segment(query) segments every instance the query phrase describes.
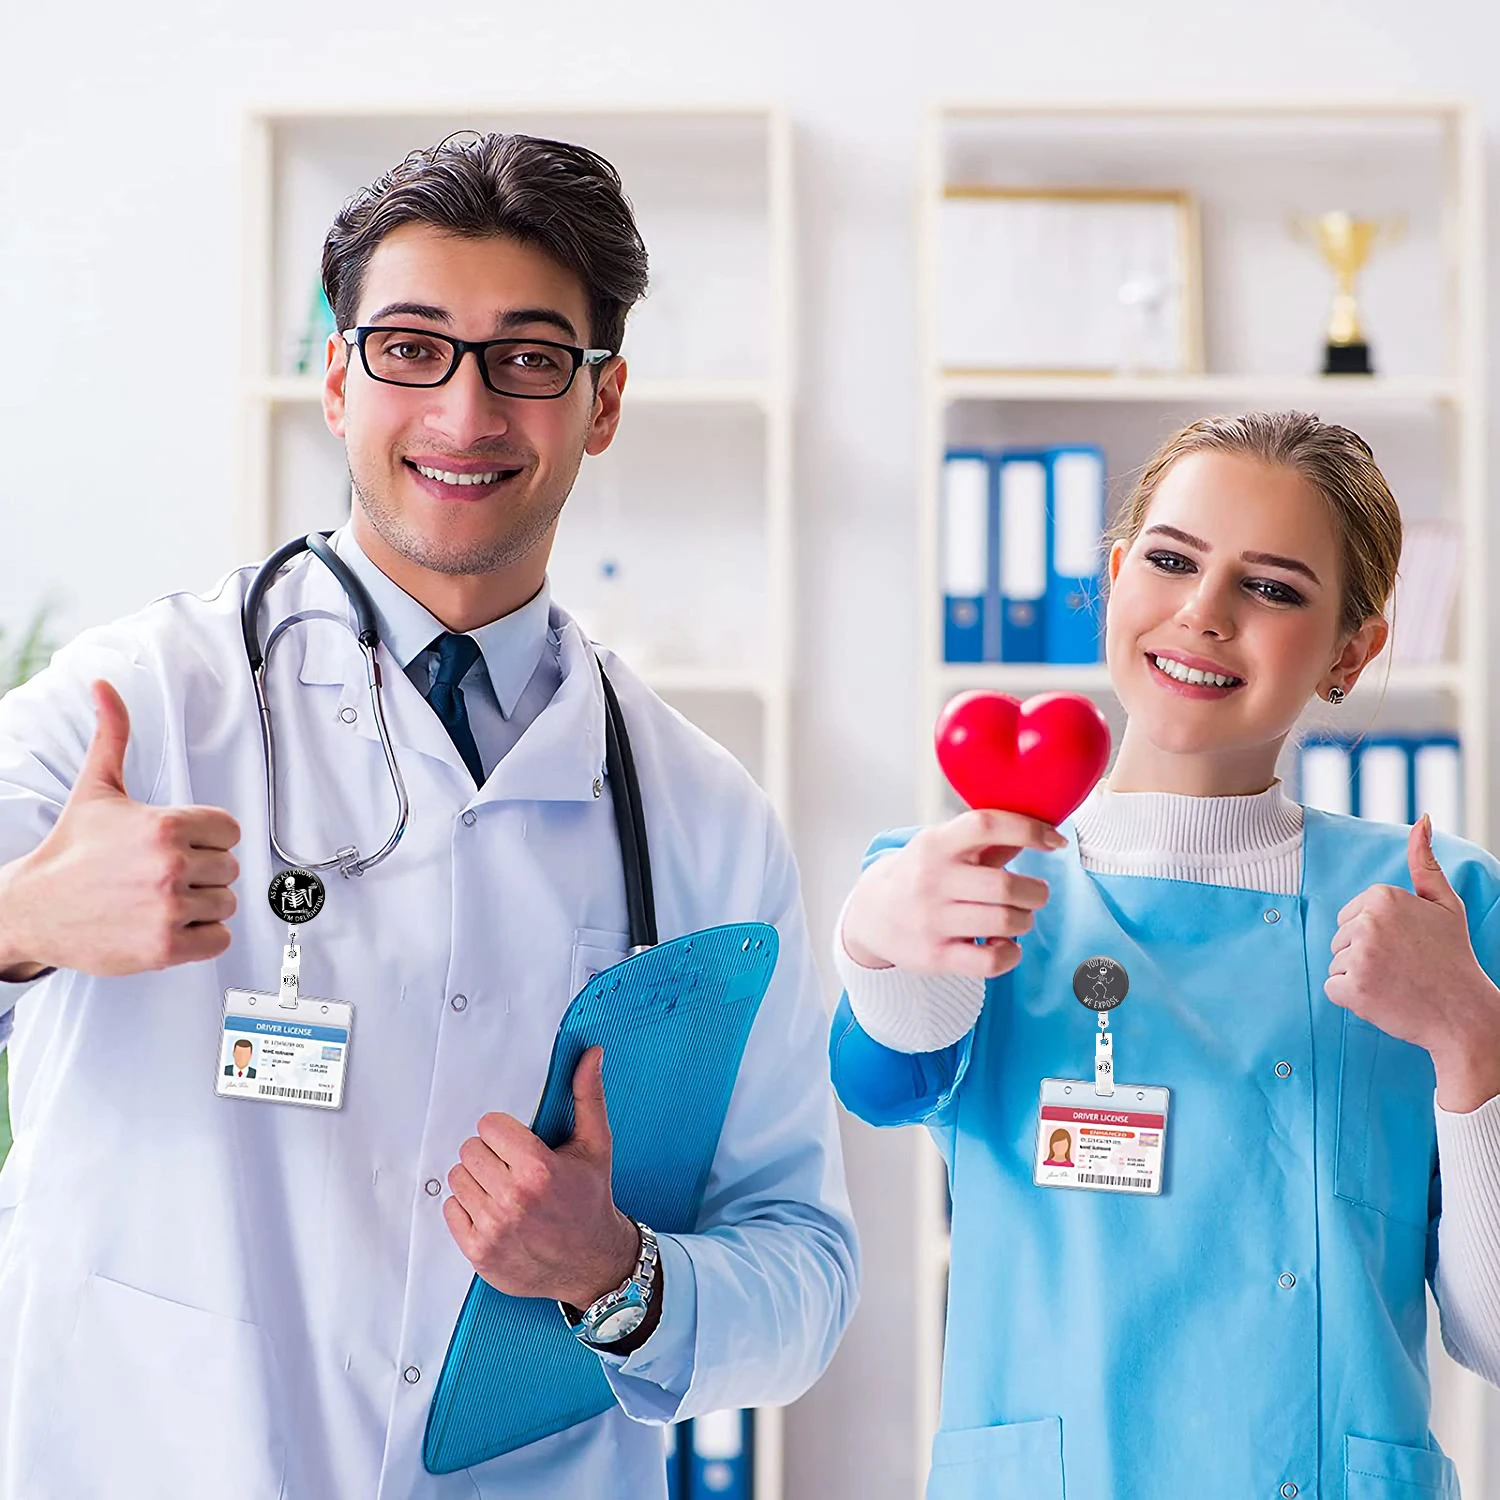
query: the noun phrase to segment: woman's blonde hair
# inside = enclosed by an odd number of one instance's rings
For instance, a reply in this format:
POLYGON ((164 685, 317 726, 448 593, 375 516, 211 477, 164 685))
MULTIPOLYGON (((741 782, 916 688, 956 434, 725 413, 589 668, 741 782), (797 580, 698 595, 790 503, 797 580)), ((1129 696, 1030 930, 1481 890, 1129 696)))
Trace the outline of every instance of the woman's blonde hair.
POLYGON ((1340 638, 1351 637, 1368 618, 1383 614, 1394 589, 1402 548, 1402 519, 1396 501, 1365 440, 1349 428, 1325 422, 1308 413, 1291 411, 1208 417, 1192 423, 1166 440, 1147 463, 1124 506, 1103 537, 1106 551, 1118 540, 1130 546, 1143 528, 1151 502, 1164 475, 1182 456, 1205 451, 1233 453, 1297 471, 1327 502, 1339 547, 1342 577, 1340 638))

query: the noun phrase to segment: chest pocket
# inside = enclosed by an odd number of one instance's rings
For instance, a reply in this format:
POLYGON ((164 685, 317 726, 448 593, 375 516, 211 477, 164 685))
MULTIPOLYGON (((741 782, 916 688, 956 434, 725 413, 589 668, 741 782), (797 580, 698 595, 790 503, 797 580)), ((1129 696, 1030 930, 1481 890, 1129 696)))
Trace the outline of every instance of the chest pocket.
POLYGON ((1346 1010, 1343 1017, 1334 1188, 1335 1196, 1379 1211, 1391 1219, 1424 1229, 1429 1225, 1431 1183, 1435 1159, 1434 1078, 1429 1058, 1422 1049, 1394 1039, 1346 1010))
POLYGON ((629 943, 628 934, 592 929, 580 928, 575 930, 569 996, 576 996, 596 974, 622 961, 628 955, 629 943))
POLYGON ((926 1500, 998 1500, 1002 1497, 1024 1497, 1028 1500, 1063 1500, 1065 1492, 1062 1459, 1061 1421, 1055 1416, 1036 1420, 981 1428, 940 1431, 936 1434, 926 1500))

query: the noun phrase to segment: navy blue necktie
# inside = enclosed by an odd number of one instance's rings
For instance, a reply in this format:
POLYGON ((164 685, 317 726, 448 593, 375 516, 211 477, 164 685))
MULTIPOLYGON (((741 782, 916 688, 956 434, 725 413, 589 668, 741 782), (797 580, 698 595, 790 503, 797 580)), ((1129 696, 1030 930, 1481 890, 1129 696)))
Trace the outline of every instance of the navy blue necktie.
POLYGON ((428 699, 478 786, 484 781, 482 764, 469 722, 460 683, 482 654, 478 644, 471 636, 447 632, 435 639, 428 648, 438 651, 438 668, 428 694, 428 699))

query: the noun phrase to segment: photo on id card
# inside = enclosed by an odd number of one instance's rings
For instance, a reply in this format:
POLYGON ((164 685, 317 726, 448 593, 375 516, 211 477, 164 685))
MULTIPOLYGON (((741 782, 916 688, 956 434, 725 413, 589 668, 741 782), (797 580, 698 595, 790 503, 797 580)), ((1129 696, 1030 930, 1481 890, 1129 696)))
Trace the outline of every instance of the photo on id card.
POLYGON ((1170 1090, 1164 1087, 1118 1084, 1112 1096, 1098 1096, 1091 1081, 1046 1079, 1041 1084, 1033 1179, 1038 1186, 1087 1189, 1147 1195, 1161 1194, 1170 1090))
POLYGON ((219 1096, 264 1102, 285 1103, 335 1110, 342 1106, 353 1017, 352 1004, 302 996, 292 1005, 283 1004, 280 996, 231 988, 226 992, 215 1084, 219 1096))

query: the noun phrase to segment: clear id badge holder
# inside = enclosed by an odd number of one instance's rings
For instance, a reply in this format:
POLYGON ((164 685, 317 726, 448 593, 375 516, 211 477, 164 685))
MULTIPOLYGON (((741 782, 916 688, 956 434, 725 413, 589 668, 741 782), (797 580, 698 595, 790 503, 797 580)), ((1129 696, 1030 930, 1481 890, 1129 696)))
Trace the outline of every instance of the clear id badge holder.
POLYGON ((1120 1004, 1129 988, 1124 968, 1112 959, 1095 957, 1083 962, 1074 974, 1074 992, 1083 1005, 1099 1013, 1094 1080, 1048 1078, 1041 1081, 1033 1177, 1035 1185, 1158 1196, 1162 1188, 1170 1094, 1168 1087, 1116 1082, 1114 1042, 1107 1013, 1120 1004))
POLYGON ((301 947, 297 928, 317 915, 323 904, 323 885, 311 871, 285 869, 273 880, 269 894, 273 912, 288 925, 278 993, 226 989, 215 1081, 216 1093, 227 1098, 300 1105, 335 1110, 342 1107, 353 1019, 353 1005, 346 1002, 303 996, 300 992, 301 947))

